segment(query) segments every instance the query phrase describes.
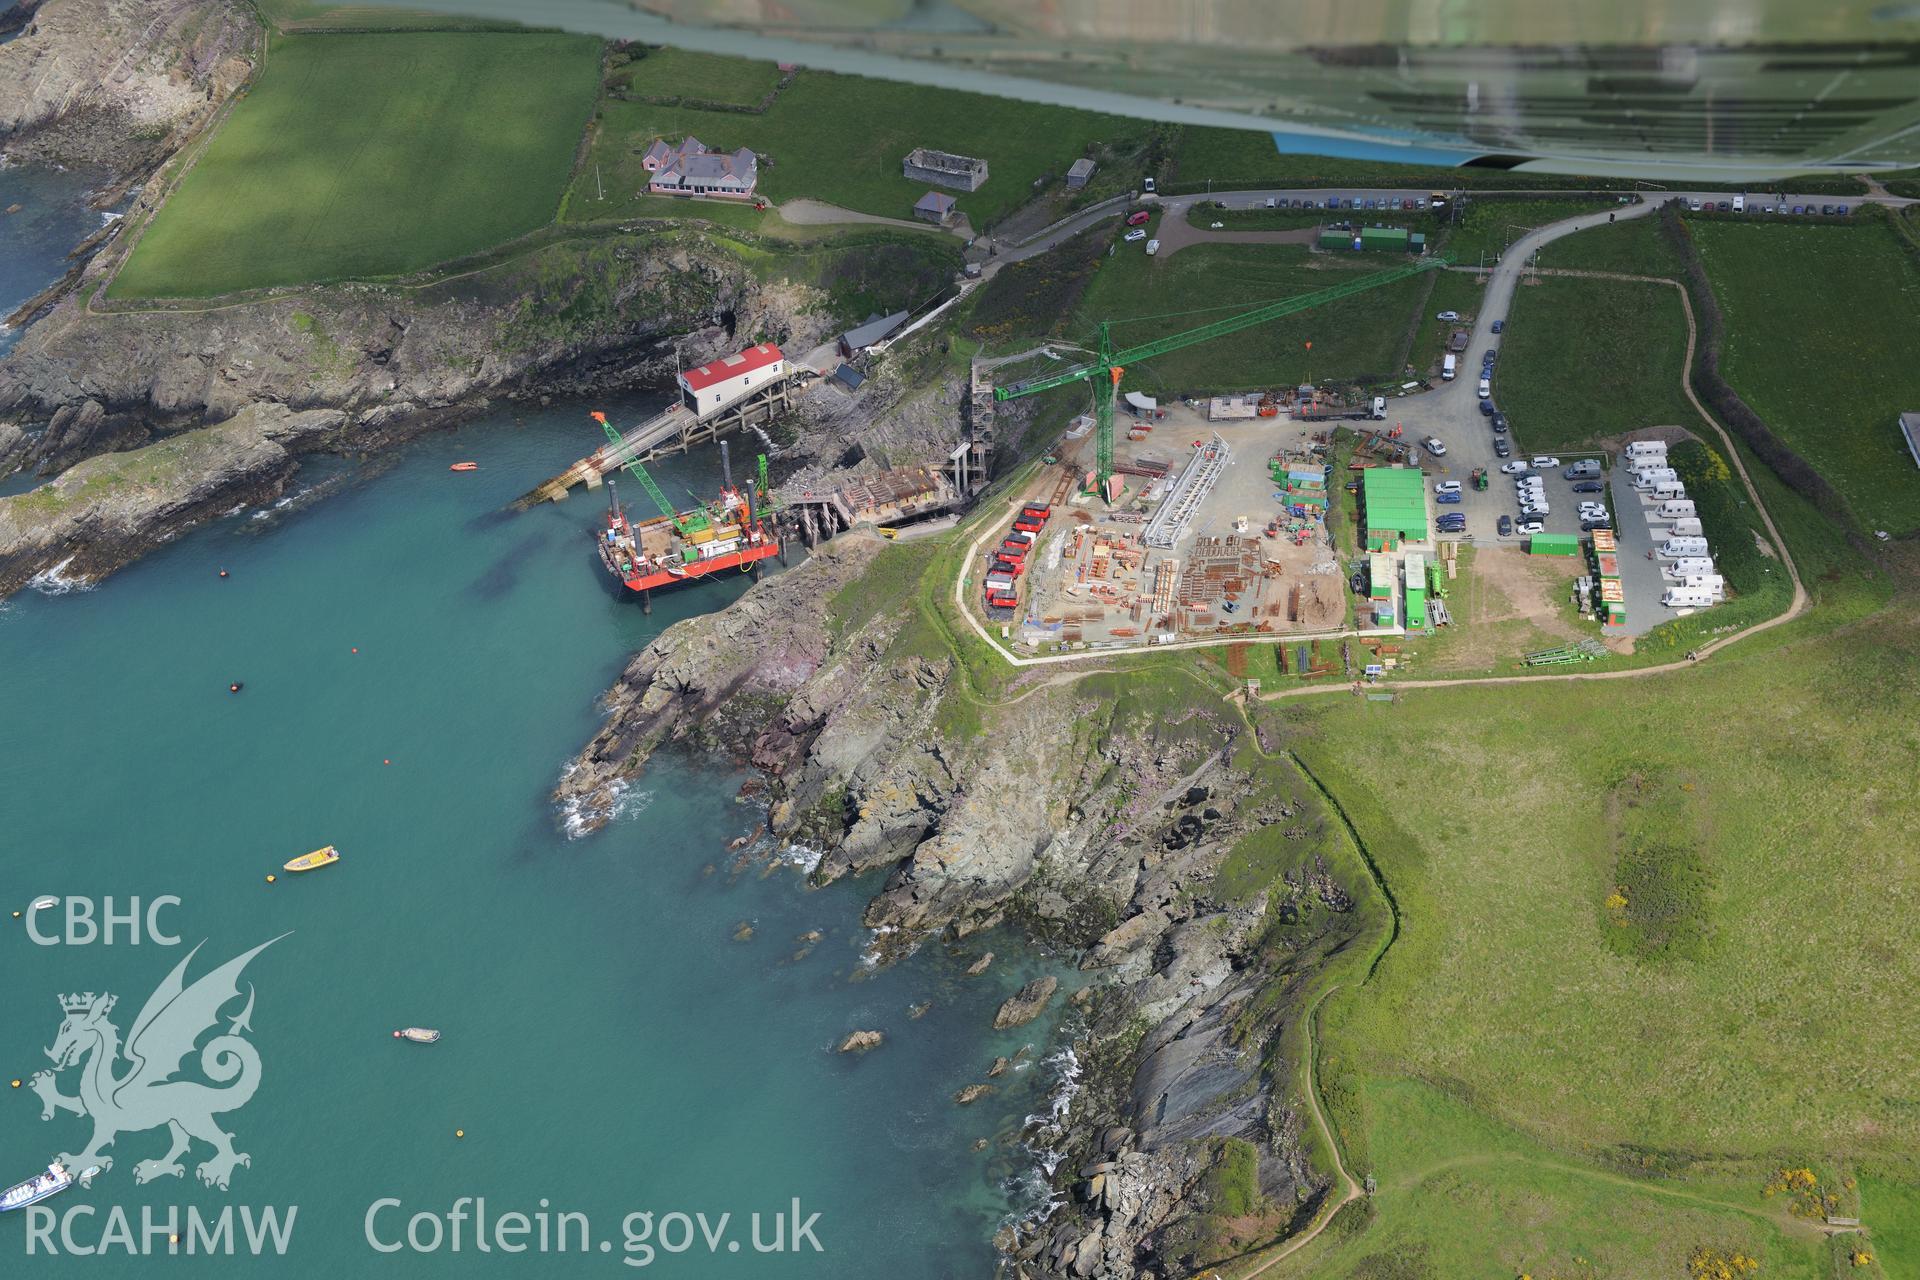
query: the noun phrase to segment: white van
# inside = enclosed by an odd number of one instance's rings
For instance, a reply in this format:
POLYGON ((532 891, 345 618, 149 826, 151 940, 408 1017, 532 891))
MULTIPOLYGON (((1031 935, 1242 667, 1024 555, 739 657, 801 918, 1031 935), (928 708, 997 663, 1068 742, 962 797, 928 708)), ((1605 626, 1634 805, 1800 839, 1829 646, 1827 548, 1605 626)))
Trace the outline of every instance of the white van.
POLYGON ((1712 592, 1704 588, 1690 587, 1675 587, 1669 589, 1663 594, 1661 603, 1668 608, 1699 608, 1710 607, 1714 602, 1712 592))
POLYGON ((1688 517, 1675 519, 1671 524, 1668 531, 1670 536, 1703 536, 1703 529, 1701 521, 1697 518, 1688 517))
POLYGON ((1634 485, 1637 489, 1652 491, 1660 485, 1678 481, 1677 472, 1670 468, 1662 468, 1635 473, 1634 478, 1634 485))
POLYGON ((1479 381, 1477 391, 1479 398, 1484 399, 1490 398, 1491 392, 1489 378, 1482 377, 1479 381))
POLYGON ((1670 537, 1657 549, 1662 558, 1674 559, 1705 556, 1709 554, 1709 546, 1706 538, 1702 536, 1687 536, 1683 537, 1670 537))
POLYGON ((1629 460, 1658 458, 1663 460, 1667 455, 1667 446, 1665 442, 1657 441, 1644 441, 1629 443, 1626 448, 1626 456, 1629 460))
POLYGON ((1666 576, 1678 582, 1683 582, 1689 575, 1713 574, 1715 565, 1710 557, 1683 557, 1673 562, 1666 570, 1666 576))
POLYGON ((1745 203, 1743 194, 1736 194, 1732 200, 1732 211, 1736 213, 1744 212, 1745 203))
POLYGON ((1651 498, 1656 501, 1668 501, 1685 499, 1687 495, 1683 484, 1675 480, 1654 485, 1651 492, 1651 498))
POLYGON ((1703 590, 1707 592, 1712 603, 1722 602, 1726 597, 1724 579, 1718 574, 1708 573, 1686 575, 1674 584, 1674 589, 1689 590, 1703 590))
POLYGON ((1156 255, 1160 245, 1160 241, 1156 238, 1148 240, 1145 251, 1148 256, 1152 256, 1156 255))
POLYGON ((1371 415, 1373 420, 1385 420, 1387 413, 1387 399, 1383 396, 1377 396, 1372 398, 1371 415))
POLYGON ((1450 381, 1455 378, 1457 367, 1457 358, 1454 354, 1450 353, 1444 356, 1442 374, 1443 380, 1450 381))
POLYGON ((1673 520, 1697 516, 1695 504, 1692 500, 1669 500, 1660 503, 1653 513, 1655 517, 1665 520, 1673 520))

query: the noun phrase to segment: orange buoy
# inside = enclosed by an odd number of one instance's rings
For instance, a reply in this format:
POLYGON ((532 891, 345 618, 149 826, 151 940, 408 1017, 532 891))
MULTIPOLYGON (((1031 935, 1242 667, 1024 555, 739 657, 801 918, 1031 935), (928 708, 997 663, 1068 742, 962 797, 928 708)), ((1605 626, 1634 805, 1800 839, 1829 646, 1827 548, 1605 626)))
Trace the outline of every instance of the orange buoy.
POLYGON ((218 572, 218 576, 223 579, 229 577, 228 571, 222 568, 218 572))
POLYGON ((350 651, 351 653, 355 654, 359 653, 357 647, 353 647, 350 651))
POLYGON ((383 759, 383 765, 390 766, 391 762, 390 758, 386 758, 388 759, 383 759))
POLYGON ((230 693, 236 693, 240 692, 243 686, 240 682, 234 682, 230 684, 230 693))

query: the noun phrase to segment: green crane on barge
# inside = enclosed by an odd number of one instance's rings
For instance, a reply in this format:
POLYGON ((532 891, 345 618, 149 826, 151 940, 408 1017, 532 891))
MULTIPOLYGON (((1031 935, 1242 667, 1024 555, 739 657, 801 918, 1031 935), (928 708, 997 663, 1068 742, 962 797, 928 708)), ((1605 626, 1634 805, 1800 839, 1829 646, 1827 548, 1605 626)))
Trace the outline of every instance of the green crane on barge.
POLYGON ((1114 349, 1110 329, 1114 321, 1100 321, 1096 360, 1064 371, 995 388, 995 400, 1004 401, 1033 395, 1075 382, 1093 382, 1096 407, 1096 491, 1105 499, 1113 470, 1113 411, 1118 386, 1127 365, 1397 282, 1426 271, 1452 265, 1451 255, 1437 254, 1321 290, 1271 302, 1244 313, 1124 349, 1114 349))

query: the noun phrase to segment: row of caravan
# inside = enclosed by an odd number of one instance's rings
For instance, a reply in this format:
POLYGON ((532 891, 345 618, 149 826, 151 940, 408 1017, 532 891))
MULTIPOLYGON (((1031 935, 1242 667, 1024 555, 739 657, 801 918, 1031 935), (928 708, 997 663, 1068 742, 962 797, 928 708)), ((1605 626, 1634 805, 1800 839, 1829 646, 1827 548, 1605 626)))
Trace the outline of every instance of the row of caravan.
POLYGON ((1675 469, 1668 465, 1666 443, 1658 441, 1630 442, 1625 452, 1627 466, 1635 487, 1653 502, 1649 518, 1670 523, 1666 538, 1656 549, 1661 559, 1671 561, 1663 575, 1670 584, 1662 595, 1662 604, 1669 608, 1704 608, 1725 600, 1724 579, 1715 570, 1695 503, 1688 497, 1675 469))

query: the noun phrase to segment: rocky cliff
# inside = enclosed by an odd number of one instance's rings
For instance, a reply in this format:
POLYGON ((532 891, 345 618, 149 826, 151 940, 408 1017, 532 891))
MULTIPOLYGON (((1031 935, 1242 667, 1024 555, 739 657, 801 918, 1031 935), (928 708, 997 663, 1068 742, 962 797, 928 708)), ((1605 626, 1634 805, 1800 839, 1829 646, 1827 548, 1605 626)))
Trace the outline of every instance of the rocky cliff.
POLYGON ((1189 667, 1172 661, 1131 674, 1064 670, 1015 676, 945 625, 943 547, 842 537, 803 564, 756 586, 727 611, 674 625, 634 658, 607 699, 608 720, 565 778, 556 797, 585 829, 607 820, 618 792, 656 750, 675 743, 730 752, 769 774, 773 831, 822 850, 818 879, 887 866, 892 871, 865 914, 882 952, 937 933, 955 939, 1003 921, 1076 954, 1096 983, 1084 1048, 1094 1067, 1068 1126, 1055 1135, 1068 1207, 1000 1242, 1020 1274, 1124 1277, 1185 1273, 1239 1248, 1249 1194, 1266 1236, 1315 1204, 1324 1187, 1300 1153, 1297 1101, 1276 1085, 1269 1052, 1292 1019, 1311 960, 1352 937, 1351 900, 1320 854, 1339 833, 1297 772, 1258 749, 1243 718, 1189 667), (1254 1150, 1257 1188, 1226 1194, 1218 1173, 1233 1142, 1254 1150))
POLYGON ((185 135, 206 122, 250 72, 262 35, 252 8, 240 0, 41 0, 30 4, 20 35, 0 46, 0 152, 14 159, 102 167, 124 176, 142 173, 156 165, 185 135))

